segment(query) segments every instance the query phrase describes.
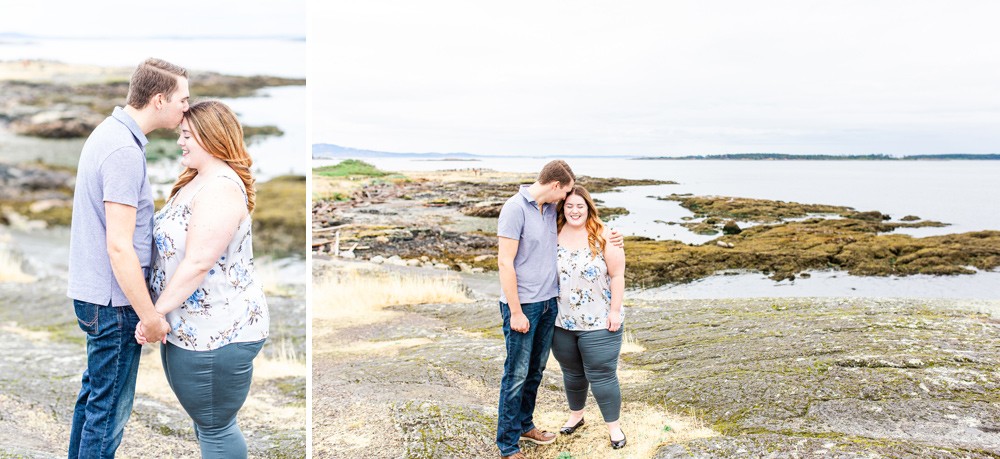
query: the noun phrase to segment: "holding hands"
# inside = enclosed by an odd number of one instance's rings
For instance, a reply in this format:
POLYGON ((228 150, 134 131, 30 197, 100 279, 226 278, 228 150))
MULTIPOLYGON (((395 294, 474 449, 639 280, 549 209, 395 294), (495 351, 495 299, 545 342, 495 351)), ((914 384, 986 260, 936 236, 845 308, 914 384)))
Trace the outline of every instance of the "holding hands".
POLYGON ((141 345, 159 341, 165 343, 167 334, 171 332, 171 327, 162 314, 154 323, 150 324, 140 321, 135 330, 135 340, 141 345))

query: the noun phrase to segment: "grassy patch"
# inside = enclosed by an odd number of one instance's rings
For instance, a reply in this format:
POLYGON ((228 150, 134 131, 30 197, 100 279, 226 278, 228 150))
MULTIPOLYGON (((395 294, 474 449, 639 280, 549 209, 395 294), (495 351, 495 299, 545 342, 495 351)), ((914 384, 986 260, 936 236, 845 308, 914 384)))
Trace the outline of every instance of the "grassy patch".
POLYGON ((47 333, 49 340, 61 343, 76 344, 83 346, 86 345, 86 334, 79 329, 75 322, 70 323, 53 324, 42 326, 31 326, 26 328, 32 331, 39 331, 47 333))
POLYGON ((325 177, 383 177, 391 174, 388 172, 382 171, 370 164, 361 160, 347 159, 335 165, 316 168, 313 169, 313 173, 325 177))
POLYGON ((306 399, 306 382, 304 378, 298 377, 286 377, 275 380, 275 385, 281 392, 287 396, 301 400, 304 402, 306 399))
POLYGON ((256 206, 253 218, 254 243, 255 255, 268 255, 285 256, 295 254, 304 254, 306 249, 306 182, 304 176, 282 176, 257 185, 257 195, 256 206))
POLYGON ((393 315, 391 311, 383 311, 386 306, 433 303, 464 303, 470 301, 460 280, 451 275, 435 276, 408 275, 394 272, 362 272, 352 270, 317 280, 314 285, 314 295, 313 310, 316 317, 334 320, 342 325, 358 322, 365 323, 378 320, 380 316, 393 315))

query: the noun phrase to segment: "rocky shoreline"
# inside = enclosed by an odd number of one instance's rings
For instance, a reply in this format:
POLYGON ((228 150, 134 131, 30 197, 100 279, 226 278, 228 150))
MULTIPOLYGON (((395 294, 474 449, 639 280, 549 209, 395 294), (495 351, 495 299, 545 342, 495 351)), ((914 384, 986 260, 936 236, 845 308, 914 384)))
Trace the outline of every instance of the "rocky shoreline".
MULTIPOLYGON (((86 365, 85 336, 79 328, 69 299, 65 297, 66 280, 62 275, 47 276, 32 272, 38 279, 28 283, 0 282, 0 385, 0 444, 4 445, 0 457, 65 458, 74 404, 82 372, 86 365)), ((305 451, 305 288, 301 285, 277 285, 278 292, 269 293, 268 300, 272 319, 271 336, 257 361, 249 399, 240 417, 241 427, 247 437, 251 458, 305 457, 305 451)), ((199 454, 191 423, 164 379, 156 344, 143 349, 133 414, 127 426, 119 454, 125 457, 146 456, 151 450, 164 457, 197 458, 199 454)))
MULTIPOLYGON (((605 431, 590 399, 587 428, 574 437, 560 437, 554 445, 525 448, 529 458, 578 457, 669 458, 794 457, 994 458, 1000 456, 1000 374, 995 371, 1000 348, 1000 318, 972 311, 982 306, 961 301, 878 298, 834 298, 673 300, 666 302, 631 301, 627 292, 627 345, 619 368, 625 402, 622 421, 631 445, 620 452, 607 449, 605 431)), ((494 454, 495 399, 503 362, 503 341, 496 304, 496 274, 462 274, 462 281, 474 300, 468 303, 391 306, 364 323, 346 324, 319 319, 313 323, 314 453, 319 457, 489 457, 494 454)), ((549 431, 562 425, 565 407, 558 365, 550 360, 542 384, 536 416, 549 431)), ((314 264, 314 283, 359 263, 371 270, 403 270, 414 276, 441 276, 442 271, 319 259, 314 264)), ((1000 312, 1000 300, 989 307, 1000 312)))
MULTIPOLYGON (((116 105, 122 105, 128 91, 128 80, 133 68, 112 68, 67 64, 50 61, 0 61, 0 121, 16 134, 49 139, 81 138, 88 136, 93 129, 108 116, 116 105)), ((264 76, 235 76, 216 73, 191 71, 190 89, 195 98, 243 97, 252 96, 258 89, 275 86, 304 85, 306 80, 264 76)), ((281 133, 272 126, 264 127, 246 126, 248 134, 275 135, 281 133)), ((169 137, 173 134, 154 131, 149 138, 169 137)))
MULTIPOLYGON (((730 197, 672 195, 662 199, 675 200, 695 214, 684 222, 669 222, 719 236, 705 245, 689 245, 678 241, 631 238, 627 245, 629 256, 626 283, 636 288, 692 281, 725 271, 738 270, 763 273, 775 280, 789 280, 813 270, 836 270, 864 276, 904 276, 914 274, 954 275, 994 270, 1000 267, 1000 230, 918 238, 892 232, 899 228, 946 225, 909 215, 895 222, 879 211, 859 211, 846 207, 730 197), (745 229, 738 227, 736 220, 754 223, 745 229)), ((314 171, 314 182, 322 194, 314 193, 312 246, 315 253, 467 272, 496 270, 496 217, 501 205, 521 183, 532 183, 534 176, 478 170, 392 174, 363 167, 338 175, 339 170, 356 168, 353 163, 314 171)), ((595 193, 628 186, 653 184, 648 181, 579 177, 579 182, 595 193)), ((627 213, 627 209, 610 209, 612 214, 627 213)), ((610 210, 599 207, 602 215, 610 210)))
MULTIPOLYGON (((41 229, 50 226, 68 226, 71 222, 75 171, 69 169, 40 164, 11 165, 0 163, 0 225, 24 230, 41 229)), ((306 185, 304 176, 282 176, 257 184, 258 204, 254 214, 255 254, 277 256, 303 256, 302 249, 306 243, 305 229, 306 225, 305 204, 306 185)), ((165 203, 161 198, 156 203, 157 210, 165 203)))

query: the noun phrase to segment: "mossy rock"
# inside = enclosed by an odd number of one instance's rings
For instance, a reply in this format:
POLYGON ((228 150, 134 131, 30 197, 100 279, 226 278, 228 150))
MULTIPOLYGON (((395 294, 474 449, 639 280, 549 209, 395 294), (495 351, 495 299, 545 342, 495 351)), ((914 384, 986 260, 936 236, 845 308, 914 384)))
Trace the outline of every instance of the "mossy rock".
POLYGON ((853 215, 857 213, 850 207, 813 204, 804 204, 789 202, 759 199, 717 196, 696 196, 672 194, 658 199, 678 201, 681 206, 700 216, 718 219, 732 219, 744 221, 765 222, 775 222, 795 218, 801 218, 813 214, 853 215))
POLYGON ((675 241, 630 241, 625 246, 630 260, 625 279, 629 285, 650 287, 668 283, 687 282, 725 270, 749 270, 769 273, 774 280, 789 279, 804 271, 833 269, 843 270, 855 275, 969 274, 968 265, 984 271, 1000 267, 1000 231, 989 231, 919 238, 903 235, 878 235, 880 223, 849 219, 832 220, 811 219, 806 221, 750 227, 740 234, 717 239, 734 244, 735 248, 725 249, 712 243, 701 246, 691 246, 675 241))

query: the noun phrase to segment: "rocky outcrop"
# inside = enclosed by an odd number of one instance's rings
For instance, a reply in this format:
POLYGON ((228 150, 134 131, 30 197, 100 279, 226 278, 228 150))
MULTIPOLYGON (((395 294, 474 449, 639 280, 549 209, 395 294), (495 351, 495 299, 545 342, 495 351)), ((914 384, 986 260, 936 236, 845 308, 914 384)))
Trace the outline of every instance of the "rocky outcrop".
MULTIPOLYGON (((86 137, 104 119, 108 116, 116 105, 124 105, 128 89, 128 79, 132 69, 91 68, 53 62, 27 61, 25 70, 11 73, 16 79, 0 80, 0 119, 9 122, 12 131, 21 135, 57 139, 86 137)), ((252 97, 259 89, 274 86, 303 85, 305 80, 265 76, 238 76, 207 72, 191 72, 190 92, 201 97, 252 97)), ((282 135, 276 128, 247 126, 246 135, 282 135)))

